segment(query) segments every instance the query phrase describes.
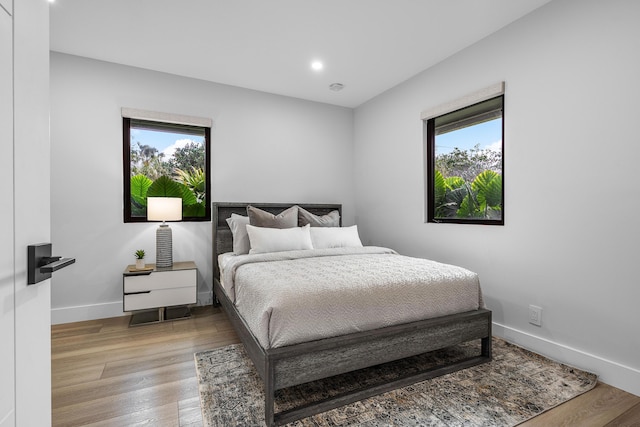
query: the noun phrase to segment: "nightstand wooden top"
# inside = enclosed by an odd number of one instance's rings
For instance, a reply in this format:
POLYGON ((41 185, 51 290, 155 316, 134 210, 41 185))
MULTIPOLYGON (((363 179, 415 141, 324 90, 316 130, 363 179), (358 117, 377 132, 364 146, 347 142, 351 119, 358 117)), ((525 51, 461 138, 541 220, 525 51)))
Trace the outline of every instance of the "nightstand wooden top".
POLYGON ((156 268, 154 263, 146 264, 145 269, 137 270, 135 265, 128 265, 124 272, 125 275, 148 274, 152 272, 175 271, 184 270, 197 269, 195 262, 191 261, 182 261, 180 262, 174 262, 172 266, 173 267, 156 268))

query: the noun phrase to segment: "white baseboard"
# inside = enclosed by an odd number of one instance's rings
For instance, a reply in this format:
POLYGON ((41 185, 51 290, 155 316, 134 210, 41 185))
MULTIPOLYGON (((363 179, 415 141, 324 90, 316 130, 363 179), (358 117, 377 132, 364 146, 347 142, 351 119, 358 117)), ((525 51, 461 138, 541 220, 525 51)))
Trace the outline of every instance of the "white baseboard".
POLYGON ((561 363, 597 374, 600 381, 628 392, 640 396, 640 371, 634 368, 620 364, 550 340, 532 335, 522 331, 493 322, 493 336, 501 337, 507 341, 561 363))
MULTIPOLYGON (((128 315, 129 313, 123 312, 123 304, 121 300, 115 302, 89 305, 69 307, 55 308, 51 308, 51 321, 52 325, 107 318, 128 315)), ((212 305, 212 291, 199 292, 197 296, 197 306, 212 305)))
POLYGON ((123 305, 122 301, 117 301, 115 302, 89 305, 57 308, 52 308, 51 313, 51 322, 53 325, 58 324, 69 323, 81 321, 100 319, 123 316, 129 313, 123 312, 123 305))

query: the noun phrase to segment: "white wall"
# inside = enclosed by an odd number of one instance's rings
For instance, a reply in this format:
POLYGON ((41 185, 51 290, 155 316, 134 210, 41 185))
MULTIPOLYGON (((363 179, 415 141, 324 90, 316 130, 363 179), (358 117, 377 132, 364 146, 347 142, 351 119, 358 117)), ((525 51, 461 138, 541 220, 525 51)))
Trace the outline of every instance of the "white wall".
POLYGON ((640 96, 640 2, 629 0, 604 1, 557 0, 363 105, 355 110, 355 162, 356 220, 369 243, 391 246, 404 253, 457 264, 478 272, 499 335, 560 360, 595 371, 606 382, 640 395, 640 324, 638 262, 640 196, 638 184, 638 100, 640 96), (505 109, 505 226, 424 224, 423 139, 420 112, 503 80, 506 84, 505 109), (528 324, 528 304, 543 307, 542 328, 528 324))
MULTIPOLYGON (((126 265, 134 263, 133 252, 144 247, 149 255, 146 262, 155 262, 155 224, 123 224, 122 129, 120 109, 126 107, 212 118, 212 197, 214 201, 343 203, 345 224, 353 223, 354 214, 352 166, 353 110, 284 97, 57 53, 51 53, 51 186, 52 236, 55 253, 76 258, 76 264, 56 272, 52 280, 52 322, 57 323, 122 315, 122 273, 126 265)), ((174 260, 194 260, 199 268, 200 304, 209 302, 212 279, 211 250, 211 222, 193 223, 171 223, 173 234, 174 260)))

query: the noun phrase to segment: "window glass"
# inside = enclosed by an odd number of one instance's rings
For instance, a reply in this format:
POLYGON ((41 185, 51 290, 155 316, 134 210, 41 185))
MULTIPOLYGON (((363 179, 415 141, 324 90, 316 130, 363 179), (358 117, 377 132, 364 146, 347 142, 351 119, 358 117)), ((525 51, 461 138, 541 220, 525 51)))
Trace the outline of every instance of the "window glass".
POLYGON ((123 118, 124 160, 124 206, 124 222, 145 222, 147 213, 147 197, 182 197, 183 221, 211 220, 209 202, 210 198, 209 169, 210 128, 123 118))
POLYGON ((504 225, 503 160, 503 95, 425 121, 427 164, 427 222, 474 223, 504 225))

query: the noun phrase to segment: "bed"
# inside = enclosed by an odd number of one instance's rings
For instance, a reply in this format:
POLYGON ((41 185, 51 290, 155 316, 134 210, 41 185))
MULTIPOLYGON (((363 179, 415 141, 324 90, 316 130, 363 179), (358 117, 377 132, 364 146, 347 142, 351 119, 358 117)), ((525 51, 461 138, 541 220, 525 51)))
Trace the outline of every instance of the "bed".
MULTIPOLYGON (((245 308, 244 314, 240 312, 241 304, 236 304, 236 290, 230 290, 229 281, 228 261, 224 261, 223 275, 218 261, 234 250, 231 228, 227 220, 234 215, 246 216, 249 205, 275 215, 296 204, 272 203, 214 203, 212 205, 214 288, 214 303, 222 305, 264 383, 265 399, 265 422, 267 426, 281 425, 391 390, 486 362, 491 361, 491 312, 480 304, 474 309, 461 308, 459 312, 443 315, 423 314, 421 319, 408 321, 396 320, 391 324, 363 328, 356 325, 354 330, 346 330, 331 336, 298 333, 297 328, 281 327, 280 341, 277 334, 264 334, 258 329, 245 308), (275 394, 277 390, 440 349, 473 340, 481 340, 479 354, 427 370, 373 385, 285 411, 275 413, 275 394)), ((337 211, 342 219, 342 210, 340 204, 297 204, 309 213, 321 217, 337 211)), ((257 264, 269 265, 270 261, 298 264, 298 252, 309 254, 314 251, 294 251, 282 260, 279 254, 258 256, 257 264)), ((348 249, 327 249, 322 260, 325 264, 337 256, 359 257, 348 249), (334 250, 348 253, 333 254, 334 250)), ((375 257, 385 257, 385 248, 355 248, 356 252, 373 252, 375 257)), ((269 298, 269 288, 264 286, 247 292, 262 292, 259 301, 269 298)), ((340 320, 339 315, 321 317, 331 320, 340 320)), ((236 268, 251 271, 240 262, 236 268)), ((301 255, 305 263, 308 256, 315 259, 315 255, 301 255)), ((353 319, 345 319, 345 324, 350 324, 353 319)), ((347 312, 341 309, 334 312, 347 312)), ((304 313, 307 309, 297 311, 304 313)))

